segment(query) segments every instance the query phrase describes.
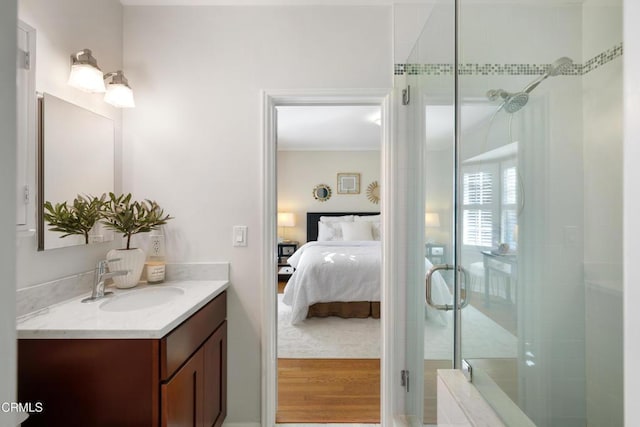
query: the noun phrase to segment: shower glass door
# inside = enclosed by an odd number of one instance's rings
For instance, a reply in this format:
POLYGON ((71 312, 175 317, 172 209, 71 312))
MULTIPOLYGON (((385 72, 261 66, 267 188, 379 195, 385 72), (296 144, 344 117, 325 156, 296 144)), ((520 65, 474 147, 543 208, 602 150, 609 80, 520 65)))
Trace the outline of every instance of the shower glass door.
POLYGON ((621 66, 621 6, 619 2, 478 2, 474 0, 458 0, 459 90, 457 100, 460 104, 457 176, 458 264, 470 277, 465 290, 469 304, 461 310, 462 357, 472 366, 472 382, 509 426, 622 426, 622 210, 621 66))
POLYGON ((409 389, 406 412, 412 415, 413 425, 437 425, 437 369, 453 369, 454 320, 452 311, 439 311, 434 305, 453 305, 454 278, 450 271, 442 270, 432 276, 432 305, 426 304, 425 274, 435 265, 454 264, 453 214, 454 210, 454 74, 454 13, 453 2, 439 2, 432 8, 427 21, 403 69, 405 80, 401 86, 409 89, 408 105, 402 106, 400 110, 406 120, 402 127, 406 132, 407 149, 404 155, 402 168, 407 171, 408 188, 416 191, 406 192, 416 199, 399 201, 399 204, 410 206, 407 234, 410 246, 416 250, 406 253, 409 274, 406 298, 407 334, 406 365, 415 384, 409 389))

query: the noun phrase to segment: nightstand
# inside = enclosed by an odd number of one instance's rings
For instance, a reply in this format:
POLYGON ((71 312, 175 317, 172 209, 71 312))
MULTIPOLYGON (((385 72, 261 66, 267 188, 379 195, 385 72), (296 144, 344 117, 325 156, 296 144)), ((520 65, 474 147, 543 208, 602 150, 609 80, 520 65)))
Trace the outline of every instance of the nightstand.
POLYGON ((289 266, 288 262, 288 258, 297 250, 298 246, 298 242, 292 241, 284 242, 278 243, 278 280, 288 280, 293 272, 293 267, 289 266))
POLYGON ((426 249, 426 257, 430 260, 432 264, 436 265, 437 264, 443 264, 445 261, 445 257, 446 253, 445 249, 445 245, 436 243, 426 243, 425 247, 426 249))

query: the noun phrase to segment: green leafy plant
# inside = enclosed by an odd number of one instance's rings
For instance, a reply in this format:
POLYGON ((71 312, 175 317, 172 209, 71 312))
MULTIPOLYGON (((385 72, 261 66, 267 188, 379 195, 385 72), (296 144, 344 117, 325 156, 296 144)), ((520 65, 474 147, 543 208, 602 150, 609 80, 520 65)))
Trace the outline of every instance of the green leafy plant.
POLYGON ((66 201, 62 203, 56 203, 55 206, 49 201, 44 202, 44 218, 50 225, 49 230, 64 233, 60 238, 66 237, 70 235, 83 235, 85 240, 85 244, 89 244, 89 232, 97 221, 101 218, 105 203, 106 194, 103 194, 100 198, 87 195, 78 195, 69 206, 66 201))
POLYGON ((173 219, 169 214, 165 215, 163 209, 154 201, 149 200, 139 201, 132 201, 132 196, 130 193, 117 196, 113 193, 109 193, 109 198, 105 203, 105 207, 101 214, 102 218, 101 223, 107 227, 122 234, 127 240, 126 249, 130 249, 130 244, 131 236, 138 233, 148 232, 156 229, 160 226, 166 224, 168 220, 173 219))

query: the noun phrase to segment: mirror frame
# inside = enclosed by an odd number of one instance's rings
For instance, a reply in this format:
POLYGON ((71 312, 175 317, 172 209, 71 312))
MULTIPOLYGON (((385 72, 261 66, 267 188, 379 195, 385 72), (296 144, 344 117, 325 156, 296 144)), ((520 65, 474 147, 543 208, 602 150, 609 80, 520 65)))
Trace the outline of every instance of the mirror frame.
POLYGON ((319 184, 313 189, 312 193, 315 199, 321 202, 327 201, 327 200, 331 198, 332 194, 332 190, 331 189, 328 185, 324 184, 319 184), (321 190, 327 191, 325 196, 323 196, 319 194, 321 190))

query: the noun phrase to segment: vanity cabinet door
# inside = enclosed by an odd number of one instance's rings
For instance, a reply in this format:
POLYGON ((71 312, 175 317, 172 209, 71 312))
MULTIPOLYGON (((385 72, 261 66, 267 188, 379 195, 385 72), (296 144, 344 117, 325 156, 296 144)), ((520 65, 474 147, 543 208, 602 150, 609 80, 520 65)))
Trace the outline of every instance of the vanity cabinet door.
POLYGON ((180 427, 193 426, 200 427, 204 426, 203 421, 204 371, 204 349, 199 349, 180 369, 169 381, 161 386, 161 395, 162 427, 180 427))
POLYGON ((226 397, 227 381, 226 370, 227 334, 227 323, 225 321, 206 342, 203 348, 204 352, 204 427, 220 427, 226 415, 226 397))

